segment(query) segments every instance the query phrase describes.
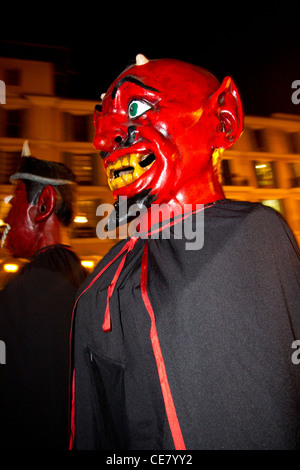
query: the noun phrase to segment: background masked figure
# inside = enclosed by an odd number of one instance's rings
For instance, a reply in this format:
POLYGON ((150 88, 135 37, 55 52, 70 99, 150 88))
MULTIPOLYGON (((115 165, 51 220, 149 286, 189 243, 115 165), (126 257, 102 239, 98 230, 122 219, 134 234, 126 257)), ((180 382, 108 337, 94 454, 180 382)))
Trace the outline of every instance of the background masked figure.
POLYGON ((135 235, 115 246, 83 285, 76 303, 74 335, 74 400, 71 443, 75 449, 293 449, 300 446, 299 419, 300 367, 292 361, 292 343, 300 337, 300 274, 299 251, 292 233, 278 213, 260 204, 225 200, 220 181, 220 159, 223 151, 231 147, 242 133, 243 113, 238 91, 230 78, 226 77, 221 84, 206 70, 175 60, 148 60, 139 54, 136 64, 125 70, 112 84, 95 112, 95 147, 99 149, 116 203, 109 227, 132 219, 135 208, 142 208, 135 235), (204 244, 190 249, 185 228, 189 222, 195 235, 200 228, 198 214, 204 215, 204 244), (152 211, 154 206, 163 208, 160 218, 154 221, 152 211), (125 200, 127 207, 127 219, 119 216, 125 200))
POLYGON ((0 293, 0 335, 6 346, 6 364, 0 367, 0 407, 1 437, 0 448, 5 449, 49 449, 56 450, 68 448, 68 407, 70 351, 69 345, 71 317, 76 291, 85 278, 85 273, 77 256, 67 244, 66 230, 73 220, 74 186, 74 175, 64 165, 27 156, 22 158, 18 171, 10 179, 16 183, 14 194, 10 201, 11 207, 6 220, 7 226, 3 239, 8 250, 15 257, 29 258, 30 262, 22 270, 0 293))

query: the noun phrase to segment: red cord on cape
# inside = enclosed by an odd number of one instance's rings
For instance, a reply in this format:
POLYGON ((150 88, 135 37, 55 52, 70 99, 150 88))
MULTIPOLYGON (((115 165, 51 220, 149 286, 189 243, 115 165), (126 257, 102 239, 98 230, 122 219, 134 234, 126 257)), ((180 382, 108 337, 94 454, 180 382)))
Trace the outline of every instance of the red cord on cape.
POLYGON ((142 260, 141 275, 141 291, 143 300, 151 320, 150 337, 155 358, 165 406, 166 411, 169 424, 175 447, 176 450, 184 450, 186 449, 178 419, 169 384, 167 374, 161 349, 157 332, 154 312, 147 292, 147 274, 148 252, 148 246, 145 242, 142 260))
MULTIPOLYGON (((145 241, 141 271, 141 291, 143 300, 150 317, 151 321, 150 337, 155 358, 164 401, 167 415, 176 451, 177 450, 185 450, 185 446, 170 388, 156 327, 155 317, 147 291, 147 276, 148 248, 146 240, 145 241)), ((132 250, 139 238, 133 236, 127 242, 119 253, 104 267, 84 290, 76 300, 73 310, 73 317, 79 299, 96 281, 117 258, 124 254, 121 262, 117 269, 108 289, 106 308, 102 327, 104 332, 111 331, 111 319, 109 305, 109 301, 112 295, 117 282, 126 260, 127 254, 132 250)), ((72 379, 72 407, 71 414, 70 451, 73 447, 75 432, 75 371, 74 369, 72 379)), ((210 205, 202 206, 201 208, 184 215, 180 218, 169 221, 147 234, 147 238, 153 234, 161 231, 166 227, 174 225, 188 216, 203 210, 208 207, 211 207, 214 203, 210 205)))
MULTIPOLYGON (((100 271, 90 283, 81 293, 76 300, 73 308, 71 325, 73 325, 73 321, 76 308, 78 302, 81 297, 102 275, 115 260, 124 253, 126 254, 124 256, 109 288, 109 292, 107 300, 107 306, 105 314, 105 318, 103 324, 103 331, 110 331, 111 327, 111 324, 109 308, 109 299, 113 293, 114 287, 125 262, 128 251, 129 253, 139 238, 131 237, 123 247, 121 251, 100 271)), ((72 450, 73 448, 75 436, 75 368, 72 374, 72 395, 71 406, 70 429, 69 450, 72 450)), ((71 328, 70 339, 70 345, 72 341, 72 330, 71 328)))
MULTIPOLYGON (((138 239, 139 238, 133 237, 129 239, 129 240, 124 246, 122 251, 120 252, 118 256, 123 252, 125 251, 125 253, 121 262, 118 268, 108 289, 106 308, 104 317, 104 321, 102 326, 103 332, 107 332, 111 330, 111 319, 110 315, 109 302, 120 274, 122 270, 126 260, 127 255, 133 248, 138 239)), ((113 261, 117 258, 116 256, 113 261)))

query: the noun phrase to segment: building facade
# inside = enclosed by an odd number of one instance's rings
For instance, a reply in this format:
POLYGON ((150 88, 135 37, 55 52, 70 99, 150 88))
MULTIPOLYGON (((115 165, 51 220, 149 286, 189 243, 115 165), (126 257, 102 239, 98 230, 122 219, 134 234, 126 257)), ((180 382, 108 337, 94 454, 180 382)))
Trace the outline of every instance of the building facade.
POLYGON ((242 136, 232 148, 224 153, 223 166, 223 182, 226 195, 229 198, 263 203, 279 211, 289 224, 299 244, 300 244, 300 116, 275 114, 269 117, 261 117, 245 116, 244 131, 242 136))
MULTIPOLYGON (((0 219, 3 221, 9 208, 3 198, 11 193, 10 176, 18 165, 24 140, 28 140, 32 156, 65 163, 75 173, 78 182, 77 201, 77 214, 70 234, 72 245, 83 261, 87 262, 90 270, 117 240, 108 238, 98 239, 96 231, 97 225, 101 219, 101 214, 97 214, 97 207, 105 203, 111 206, 113 202, 99 154, 93 147, 93 111, 97 102, 64 98, 56 96, 53 64, 46 62, 6 58, 0 58, 0 79, 2 84, 0 108, 0 219)), ((222 164, 223 183, 226 197, 238 200, 259 201, 276 209, 285 217, 300 245, 300 117, 291 115, 273 115, 269 117, 260 117, 246 116, 243 135, 232 149, 225 152, 222 164)), ((4 248, 0 248, 0 287, 10 274, 5 273, 3 267, 11 261, 4 248)))

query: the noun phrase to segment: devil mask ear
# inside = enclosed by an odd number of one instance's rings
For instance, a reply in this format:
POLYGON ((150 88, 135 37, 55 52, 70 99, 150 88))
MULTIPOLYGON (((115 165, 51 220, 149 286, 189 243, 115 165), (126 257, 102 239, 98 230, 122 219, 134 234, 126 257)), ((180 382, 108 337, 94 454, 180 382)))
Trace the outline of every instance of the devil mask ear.
POLYGON ((243 129, 243 110, 238 90, 234 83, 230 77, 225 77, 220 87, 213 94, 210 99, 210 111, 216 118, 216 132, 213 137, 212 147, 222 149, 226 150, 230 148, 237 140, 240 136, 243 129))
POLYGON ((41 222, 45 222, 54 211, 56 204, 56 192, 53 186, 48 185, 43 188, 39 198, 36 209, 38 211, 35 213, 34 220, 37 223, 41 222))

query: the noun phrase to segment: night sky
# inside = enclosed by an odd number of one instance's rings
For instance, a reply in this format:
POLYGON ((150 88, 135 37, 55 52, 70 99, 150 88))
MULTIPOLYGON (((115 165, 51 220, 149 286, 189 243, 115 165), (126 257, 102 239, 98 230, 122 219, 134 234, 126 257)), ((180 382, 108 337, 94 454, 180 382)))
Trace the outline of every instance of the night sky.
POLYGON ((19 11, 17 17, 8 12, 1 26, 0 39, 53 46, 65 48, 71 78, 69 94, 73 97, 96 100, 127 65, 134 62, 137 53, 142 53, 150 59, 168 57, 183 60, 202 66, 214 74, 220 81, 227 75, 231 76, 240 90, 246 114, 267 116, 276 112, 300 115, 300 106, 292 103, 292 82, 300 79, 300 6, 282 6, 279 2, 266 6, 244 3, 209 3, 209 8, 200 2, 166 2, 148 2, 107 4, 99 3, 74 5, 67 12, 49 4, 29 12, 27 6, 24 15, 19 11))

